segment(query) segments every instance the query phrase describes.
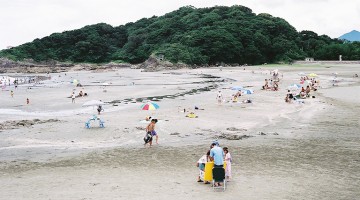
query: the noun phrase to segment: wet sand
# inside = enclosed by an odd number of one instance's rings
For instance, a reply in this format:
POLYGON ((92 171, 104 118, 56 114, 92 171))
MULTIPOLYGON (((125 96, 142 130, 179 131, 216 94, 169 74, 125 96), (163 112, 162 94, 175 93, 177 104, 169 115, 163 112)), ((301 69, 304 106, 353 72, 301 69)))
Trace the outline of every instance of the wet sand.
POLYGON ((287 67, 280 66, 278 70, 285 75, 278 92, 259 90, 265 78, 269 78, 269 70, 278 67, 227 68, 221 72, 217 69, 177 70, 172 73, 164 72, 146 73, 135 70, 124 69, 113 72, 96 73, 86 72, 70 72, 66 75, 80 80, 91 96, 77 99, 77 104, 71 104, 71 99, 66 98, 74 87, 69 82, 70 78, 56 74, 58 83, 47 83, 29 91, 25 87, 20 87, 13 100, 7 91, 0 92, 2 100, 0 121, 38 118, 43 119, 60 119, 62 123, 51 123, 37 124, 27 128, 0 131, 0 199, 145 199, 177 199, 188 198, 195 199, 214 198, 214 193, 210 187, 196 182, 197 173, 196 162, 207 150, 211 142, 222 134, 252 136, 246 139, 238 140, 219 139, 220 145, 229 147, 233 160, 233 178, 225 192, 216 193, 218 198, 239 199, 356 199, 360 194, 358 189, 360 177, 360 121, 358 113, 360 102, 350 98, 342 92, 358 95, 359 80, 350 76, 358 71, 359 66, 346 66, 316 67, 307 66, 287 67), (286 93, 285 88, 299 79, 298 72, 318 73, 322 88, 314 94, 317 98, 305 100, 305 104, 286 104, 283 99, 286 93), (106 121, 104 129, 99 129, 95 123, 91 129, 84 129, 84 121, 97 111, 93 108, 81 107, 82 103, 93 99, 101 99, 108 102, 120 100, 117 106, 107 105, 101 117, 106 121), (256 91, 253 95, 243 96, 241 100, 249 98, 253 99, 254 104, 236 104, 228 103, 217 106, 215 98, 219 88, 227 97, 235 92, 227 88, 235 85, 248 86, 256 91), (154 116, 162 120, 156 127, 160 136, 159 144, 151 148, 143 148, 142 139, 146 123, 142 122, 146 115, 154 116), (140 111, 138 99, 143 99, 150 96, 156 96, 161 109, 154 111, 140 111), (331 80, 334 69, 343 80, 338 86, 332 86, 331 80), (200 117, 193 119, 186 118, 184 113, 180 112, 183 108, 194 111, 200 117), (24 105, 24 97, 31 95, 31 105, 24 105), (220 78, 204 78, 203 74, 209 74, 220 78), (101 86, 105 82, 112 82, 108 87, 101 86), (194 105, 205 110, 193 110, 194 105), (160 99, 163 95, 170 98, 160 99))

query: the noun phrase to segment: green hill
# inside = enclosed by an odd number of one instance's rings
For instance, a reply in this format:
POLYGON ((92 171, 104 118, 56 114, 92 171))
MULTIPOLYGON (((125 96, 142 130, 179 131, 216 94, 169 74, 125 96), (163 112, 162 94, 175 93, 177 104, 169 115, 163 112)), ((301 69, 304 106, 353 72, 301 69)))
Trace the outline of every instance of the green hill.
POLYGON ((191 6, 187 6, 159 17, 144 18, 135 22, 115 27, 103 23, 87 26, 80 29, 58 33, 9 49, 0 52, 0 56, 16 60, 30 58, 39 61, 53 60, 62 61, 100 63, 114 61, 137 63, 144 62, 151 54, 163 54, 168 61, 175 62, 181 62, 189 64, 213 64, 221 62, 227 63, 252 64, 283 62, 311 57, 318 59, 338 59, 338 54, 342 54, 344 59, 360 59, 359 43, 349 44, 337 39, 332 39, 324 35, 319 37, 316 33, 308 31, 297 32, 295 28, 283 19, 266 14, 254 14, 251 9, 242 6, 202 8, 198 9, 191 6))

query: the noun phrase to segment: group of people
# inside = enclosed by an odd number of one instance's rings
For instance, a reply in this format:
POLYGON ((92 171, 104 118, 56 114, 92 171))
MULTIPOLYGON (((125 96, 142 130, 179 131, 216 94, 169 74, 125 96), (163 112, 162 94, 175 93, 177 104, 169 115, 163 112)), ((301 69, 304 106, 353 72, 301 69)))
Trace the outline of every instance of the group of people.
POLYGON ((265 79, 265 82, 263 86, 262 87, 263 90, 267 90, 278 91, 279 86, 278 83, 279 85, 279 80, 276 80, 270 79, 270 84, 268 80, 269 79, 265 79))
MULTIPOLYGON (((221 148, 218 142, 216 141, 211 144, 210 148, 211 149, 207 151, 206 155, 204 155, 198 160, 197 165, 200 171, 200 173, 198 177, 198 182, 203 182, 206 184, 211 184, 207 181, 203 181, 201 175, 202 177, 203 172, 205 172, 205 167, 206 163, 210 162, 214 162, 214 168, 222 168, 224 167, 224 163, 226 163, 225 172, 226 179, 229 180, 231 179, 231 167, 232 159, 229 151, 227 147, 221 148)), ((217 182, 215 182, 215 186, 221 186, 221 183, 217 182)))
POLYGON ((317 90, 319 87, 320 82, 314 78, 311 78, 311 79, 306 76, 300 78, 300 83, 303 84, 304 84, 305 81, 309 81, 307 86, 305 87, 307 88, 302 87, 300 92, 294 96, 294 94, 288 90, 288 94, 287 92, 285 99, 285 102, 289 103, 293 102, 291 101, 297 98, 297 97, 303 99, 307 99, 305 98, 311 97, 310 92, 313 91, 317 91, 317 90))
POLYGON ((75 99, 78 97, 85 97, 89 95, 87 93, 83 93, 83 91, 80 91, 78 95, 76 95, 74 91, 73 91, 71 95, 72 103, 75 103, 75 99))

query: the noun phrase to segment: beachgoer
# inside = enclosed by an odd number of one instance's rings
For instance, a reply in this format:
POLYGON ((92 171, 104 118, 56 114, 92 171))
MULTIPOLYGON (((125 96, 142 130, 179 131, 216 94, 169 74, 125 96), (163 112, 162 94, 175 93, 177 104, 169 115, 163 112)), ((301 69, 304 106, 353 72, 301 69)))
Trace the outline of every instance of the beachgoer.
MULTIPOLYGON (((151 122, 147 125, 146 130, 146 132, 151 134, 151 135, 156 137, 156 144, 158 144, 158 135, 155 130, 155 124, 156 124, 158 120, 156 119, 151 119, 151 122)), ((152 141, 153 140, 149 141, 150 146, 152 146, 152 141)))
POLYGON ((291 101, 294 97, 291 91, 289 89, 288 92, 288 96, 291 101))
POLYGON ((10 94, 13 99, 14 94, 15 93, 11 90, 10 94))
POLYGON ((237 95, 233 95, 232 100, 233 103, 236 103, 238 100, 237 95))
POLYGON ((265 79, 265 84, 263 88, 265 89, 265 90, 269 88, 268 81, 268 79, 265 79))
POLYGON ((221 92, 222 91, 218 91, 217 97, 216 98, 218 102, 218 104, 221 104, 223 100, 223 96, 221 92))
POLYGON ((72 100, 72 103, 75 103, 75 99, 76 97, 74 91, 71 96, 72 100))
MULTIPOLYGON (((209 157, 211 161, 214 161, 214 168, 221 168, 223 167, 224 157, 224 152, 222 148, 220 147, 218 142, 213 142, 211 145, 210 156, 211 157, 209 157)), ((220 184, 219 182, 215 182, 215 186, 220 186, 220 184)))
POLYGON ((29 104, 29 98, 27 98, 26 103, 29 104))
MULTIPOLYGON (((197 167, 199 168, 200 172, 198 177, 198 181, 196 182, 204 182, 201 179, 201 173, 204 172, 205 174, 205 165, 208 161, 209 163, 209 160, 210 150, 208 150, 205 156, 204 154, 197 162, 197 167)), ((205 180, 205 184, 210 184, 210 182, 206 181, 205 180)))
POLYGON ((83 97, 83 92, 81 90, 79 93, 80 98, 81 97, 83 97))
POLYGON ((229 152, 227 147, 224 147, 223 150, 225 154, 226 169, 225 170, 226 179, 229 180, 231 179, 231 168, 232 158, 230 153, 229 152))
POLYGON ((310 93, 311 89, 309 85, 306 87, 305 93, 306 91, 306 96, 309 97, 310 97, 310 93))
POLYGON ((97 112, 98 110, 98 115, 100 115, 100 114, 103 109, 101 105, 98 105, 97 112))

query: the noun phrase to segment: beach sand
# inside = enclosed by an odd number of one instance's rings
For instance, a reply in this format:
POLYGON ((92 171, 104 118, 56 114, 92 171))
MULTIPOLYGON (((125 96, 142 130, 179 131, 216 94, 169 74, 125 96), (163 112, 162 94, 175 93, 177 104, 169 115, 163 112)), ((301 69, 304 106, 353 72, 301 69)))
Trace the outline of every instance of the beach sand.
MULTIPOLYGON (((51 78, 38 84, 21 85, 16 89, 10 87, 0 93, 0 123, 8 126, 13 119, 15 126, 0 129, 0 199, 192 199, 218 198, 237 199, 356 199, 360 194, 358 189, 360 178, 360 121, 358 113, 360 105, 359 96, 360 79, 351 77, 360 70, 358 65, 314 66, 273 66, 227 67, 221 71, 217 68, 182 69, 173 71, 143 72, 139 69, 119 69, 101 72, 78 71, 50 74, 51 78), (210 186, 196 182, 198 171, 196 161, 207 151, 213 140, 218 140, 222 147, 227 146, 233 158, 233 177, 225 192, 213 192, 210 186), (321 88, 311 94, 316 97, 305 99, 303 103, 284 103, 289 84, 299 83, 299 72, 318 74, 321 88), (216 95, 219 89, 228 101, 236 91, 229 89, 234 86, 241 86, 254 90, 254 94, 240 96, 240 100, 252 99, 252 104, 234 103, 217 104, 216 95), (159 135, 159 144, 151 148, 142 146, 146 125, 145 116, 151 116, 160 120, 155 127, 159 135), (91 100, 101 100, 108 103, 99 117, 105 121, 105 128, 99 128, 97 122, 91 122, 91 129, 85 129, 85 122, 97 112, 95 107, 82 107, 82 104, 91 100), (270 78, 270 71, 279 68, 281 81, 279 91, 268 91, 260 90, 265 78, 270 78), (150 100, 159 104, 160 109, 152 111, 142 111, 140 106, 150 100), (73 91, 77 94, 80 90, 90 95, 76 99, 76 103, 72 103, 69 97, 73 91), (15 122, 38 119, 31 125, 23 127, 15 122), (338 72, 337 79, 341 81, 333 86, 333 72, 338 72), (77 88, 71 82, 76 78, 83 86, 77 88), (198 118, 184 117, 190 112, 195 112, 198 118), (10 97, 10 89, 14 90, 14 97, 10 97), (26 98, 30 99, 30 104, 26 105, 26 98), (196 105, 201 110, 194 110, 196 105)), ((13 77, 25 74, 6 74, 13 77)))

